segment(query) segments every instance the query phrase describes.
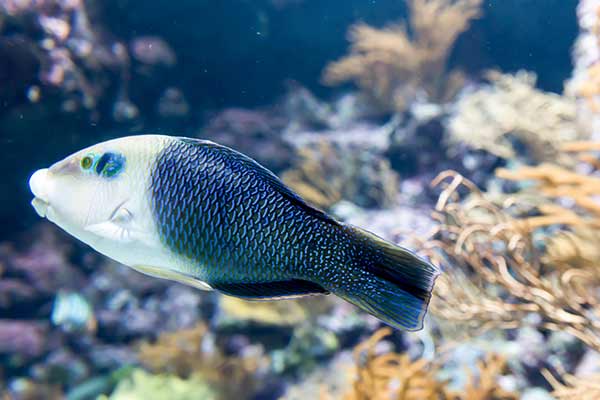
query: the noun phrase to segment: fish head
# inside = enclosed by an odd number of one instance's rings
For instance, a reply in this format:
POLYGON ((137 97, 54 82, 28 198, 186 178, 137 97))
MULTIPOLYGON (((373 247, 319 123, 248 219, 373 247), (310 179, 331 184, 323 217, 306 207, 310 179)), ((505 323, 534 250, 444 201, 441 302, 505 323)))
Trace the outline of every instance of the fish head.
POLYGON ((32 204, 38 214, 54 223, 72 235, 108 256, 121 255, 113 258, 126 263, 136 241, 143 241, 145 232, 152 232, 148 191, 150 171, 160 147, 159 138, 147 135, 116 139, 94 145, 73 154, 47 168, 37 170, 30 178, 29 185, 34 197, 32 204))

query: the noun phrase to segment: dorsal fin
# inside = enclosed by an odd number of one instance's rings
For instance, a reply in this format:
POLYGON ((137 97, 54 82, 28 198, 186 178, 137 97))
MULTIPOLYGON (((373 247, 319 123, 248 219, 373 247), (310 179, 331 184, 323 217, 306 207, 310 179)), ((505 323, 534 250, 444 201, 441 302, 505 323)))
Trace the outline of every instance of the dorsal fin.
POLYGON ((340 227, 340 223, 322 211, 309 204, 303 199, 288 187, 272 172, 251 158, 237 151, 226 146, 215 143, 210 141, 190 138, 179 138, 187 143, 195 145, 209 147, 224 154, 230 158, 238 162, 248 170, 253 172, 272 188, 293 204, 301 209, 310 215, 323 221, 340 227))

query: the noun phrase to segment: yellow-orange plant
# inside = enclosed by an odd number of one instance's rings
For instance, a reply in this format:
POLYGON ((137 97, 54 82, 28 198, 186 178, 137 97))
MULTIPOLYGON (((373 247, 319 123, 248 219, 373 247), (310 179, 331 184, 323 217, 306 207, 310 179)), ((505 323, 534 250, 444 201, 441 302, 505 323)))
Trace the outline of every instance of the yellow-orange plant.
POLYGON ((345 396, 346 400, 388 399, 409 400, 415 400, 419 399, 428 400, 438 399, 443 393, 444 382, 437 382, 435 377, 436 367, 424 359, 413 361, 405 354, 400 354, 393 352, 377 355, 375 345, 392 332, 388 327, 378 331, 367 340, 356 347, 354 351, 354 358, 357 368, 357 376, 353 384, 352 390, 345 396))
POLYGON ((448 72, 446 66, 449 54, 457 37, 469 27, 470 21, 480 15, 481 0, 409 0, 409 25, 402 23, 379 29, 371 27, 363 23, 356 24, 349 31, 348 38, 351 43, 350 54, 331 64, 325 69, 324 82, 333 85, 348 81, 354 82, 386 111, 402 111, 421 89, 425 91, 431 101, 446 101, 462 80, 458 71, 448 72))
MULTIPOLYGON (((503 357, 493 354, 488 354, 485 360, 481 360, 476 364, 475 373, 467 366, 467 381, 465 387, 460 390, 450 389, 447 381, 438 379, 437 375, 443 364, 442 359, 431 361, 423 359, 411 360, 407 354, 400 354, 392 351, 379 354, 376 347, 385 337, 391 335, 391 329, 384 328, 377 331, 367 340, 355 347, 353 354, 355 366, 355 379, 349 391, 343 396, 344 400, 503 400, 517 400, 517 395, 501 388, 498 384, 498 378, 504 371, 506 367, 506 361, 503 357)), ((325 391, 321 396, 321 400, 330 400, 325 391)))
POLYGON ((600 398, 600 374, 596 374, 584 377, 579 377, 569 374, 564 374, 560 377, 563 383, 557 380, 549 371, 545 370, 541 372, 548 381, 552 385, 553 389, 552 395, 558 400, 596 400, 600 398))
POLYGON ((155 343, 144 342, 139 346, 138 357, 143 366, 155 373, 168 373, 175 374, 183 378, 187 378, 197 374, 219 392, 224 399, 235 398, 245 398, 251 395, 260 385, 260 381, 255 378, 255 373, 265 366, 266 361, 259 353, 255 356, 243 357, 227 356, 213 343, 208 345, 205 341, 208 334, 208 328, 203 324, 199 324, 194 327, 160 335, 155 343))
POLYGON ((432 303, 432 312, 443 318, 462 322, 478 331, 490 328, 513 328, 519 326, 528 314, 536 313, 542 317, 542 327, 572 334, 594 349, 600 350, 600 308, 597 288, 599 259, 593 260, 592 266, 587 263, 579 263, 572 260, 581 247, 576 236, 570 237, 575 247, 569 248, 563 240, 562 245, 572 258, 562 256, 562 265, 557 264, 557 250, 551 250, 557 240, 579 228, 598 229, 600 222, 600 209, 593 199, 595 188, 600 187, 600 179, 551 165, 542 165, 537 167, 525 167, 515 171, 499 170, 498 176, 506 179, 530 182, 529 196, 538 199, 529 206, 519 202, 519 195, 509 196, 500 204, 491 200, 464 177, 452 171, 442 173, 432 184, 443 188, 434 214, 439 223, 437 231, 427 245, 427 253, 438 263, 446 266, 447 272, 439 281, 432 303), (565 196, 573 203, 573 207, 563 206, 565 196))

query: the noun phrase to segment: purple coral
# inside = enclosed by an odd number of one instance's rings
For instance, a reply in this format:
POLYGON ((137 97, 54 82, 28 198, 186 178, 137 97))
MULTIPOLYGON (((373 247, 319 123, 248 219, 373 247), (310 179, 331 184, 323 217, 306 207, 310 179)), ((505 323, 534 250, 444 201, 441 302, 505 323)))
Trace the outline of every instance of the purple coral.
POLYGON ((27 358, 34 358, 43 354, 46 350, 46 337, 48 333, 48 326, 40 322, 16 320, 0 320, 0 355, 17 355, 27 358))

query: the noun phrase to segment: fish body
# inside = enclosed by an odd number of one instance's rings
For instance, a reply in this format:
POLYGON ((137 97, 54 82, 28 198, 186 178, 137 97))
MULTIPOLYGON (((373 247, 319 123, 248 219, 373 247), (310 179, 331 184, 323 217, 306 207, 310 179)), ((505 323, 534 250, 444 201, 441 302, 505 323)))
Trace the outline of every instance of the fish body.
POLYGON ((227 147, 201 140, 154 135, 144 135, 108 141, 80 151, 49 168, 37 171, 29 182, 35 197, 33 204, 38 212, 105 255, 147 274, 177 281, 203 289, 216 289, 226 294, 248 299, 273 299, 334 293, 395 327, 410 330, 420 329, 438 270, 409 251, 356 227, 340 223, 325 213, 309 205, 280 181, 275 175, 250 158, 227 147))

